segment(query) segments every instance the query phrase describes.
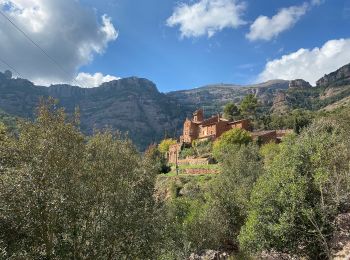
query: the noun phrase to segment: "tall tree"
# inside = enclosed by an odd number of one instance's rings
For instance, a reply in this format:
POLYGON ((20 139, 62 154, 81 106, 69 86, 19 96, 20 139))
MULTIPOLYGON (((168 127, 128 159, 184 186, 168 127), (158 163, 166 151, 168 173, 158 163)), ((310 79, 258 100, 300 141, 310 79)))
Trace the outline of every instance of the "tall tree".
POLYGON ((239 108, 232 102, 230 102, 226 104, 224 108, 224 118, 230 120, 234 120, 239 118, 240 114, 239 108))
POLYGON ((244 97, 240 104, 240 108, 241 112, 244 116, 248 116, 251 117, 255 116, 257 105, 258 107, 258 101, 256 97, 252 94, 248 94, 248 95, 244 97))

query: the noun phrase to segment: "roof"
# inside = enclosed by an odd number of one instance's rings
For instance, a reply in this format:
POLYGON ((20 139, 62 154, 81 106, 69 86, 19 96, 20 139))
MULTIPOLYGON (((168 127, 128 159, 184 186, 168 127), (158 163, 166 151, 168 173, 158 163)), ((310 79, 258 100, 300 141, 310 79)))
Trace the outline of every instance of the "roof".
POLYGON ((266 130, 264 131, 256 131, 251 133, 253 137, 257 137, 267 135, 272 133, 276 133, 276 130, 266 130))
POLYGON ((246 121, 250 121, 247 119, 242 119, 240 120, 232 121, 227 124, 235 124, 240 123, 246 121))
POLYGON ((205 126, 213 125, 214 124, 219 123, 217 122, 221 119, 217 116, 214 116, 210 118, 205 120, 204 121, 200 123, 200 125, 205 126))

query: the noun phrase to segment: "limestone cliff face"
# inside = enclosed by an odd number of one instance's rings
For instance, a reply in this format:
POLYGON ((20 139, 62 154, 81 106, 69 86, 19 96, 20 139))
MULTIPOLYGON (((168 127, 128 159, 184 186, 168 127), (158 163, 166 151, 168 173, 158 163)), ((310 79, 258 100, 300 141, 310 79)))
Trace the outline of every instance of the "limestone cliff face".
POLYGON ((158 91, 154 83, 148 80, 134 77, 109 82, 103 84, 97 88, 83 88, 67 85, 55 85, 48 87, 44 87, 36 86, 27 80, 6 78, 3 73, 0 73, 0 108, 10 114, 26 118, 33 118, 40 96, 46 97, 51 96, 59 100, 59 104, 65 107, 68 113, 72 113, 76 107, 80 108, 82 130, 87 133, 92 133, 94 128, 99 129, 106 128, 117 129, 127 133, 142 150, 149 144, 156 141, 163 137, 165 133, 172 136, 181 130, 181 124, 185 114, 182 108, 177 101, 158 91))
POLYGON ((167 95, 178 100, 182 105, 186 107, 189 112, 199 107, 203 107, 205 112, 208 116, 222 111, 222 106, 229 102, 239 103, 247 94, 254 94, 262 105, 268 109, 273 105, 273 100, 275 96, 279 91, 288 89, 289 81, 283 80, 272 80, 264 83, 244 86, 223 84, 211 85, 206 86, 194 89, 170 92, 167 95))
POLYGON ((306 81, 302 79, 297 79, 295 80, 291 80, 289 83, 289 88, 294 89, 305 89, 310 88, 312 87, 309 82, 306 81))
POLYGON ((336 86, 342 84, 340 85, 345 85, 350 83, 350 64, 348 64, 331 73, 326 75, 320 79, 316 82, 316 85, 320 87, 326 87, 330 85, 336 86))

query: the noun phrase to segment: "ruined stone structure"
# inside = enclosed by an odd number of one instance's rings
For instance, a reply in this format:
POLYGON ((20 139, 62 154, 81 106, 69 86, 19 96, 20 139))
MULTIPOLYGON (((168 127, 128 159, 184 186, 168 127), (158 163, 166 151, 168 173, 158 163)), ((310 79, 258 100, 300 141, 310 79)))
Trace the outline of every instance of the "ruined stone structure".
POLYGON ((219 114, 207 119, 204 119, 204 114, 202 108, 193 113, 192 119, 187 118, 184 124, 183 130, 183 134, 180 138, 180 141, 186 144, 191 144, 193 140, 201 139, 203 140, 207 139, 214 140, 219 137, 225 132, 229 130, 234 128, 238 128, 248 130, 250 130, 250 125, 249 120, 243 119, 245 120, 231 121, 227 120, 221 117, 219 114))

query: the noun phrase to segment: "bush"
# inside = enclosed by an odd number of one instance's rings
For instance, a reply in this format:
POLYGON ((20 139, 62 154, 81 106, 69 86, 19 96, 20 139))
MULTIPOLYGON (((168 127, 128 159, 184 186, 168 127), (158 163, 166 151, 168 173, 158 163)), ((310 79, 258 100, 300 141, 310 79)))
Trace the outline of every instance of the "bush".
POLYGON ((186 148, 182 149, 180 153, 179 158, 184 159, 188 157, 192 157, 196 155, 195 150, 192 148, 186 148))
POLYGON ((169 147, 172 145, 177 143, 177 141, 173 139, 169 138, 170 139, 166 139, 162 140, 158 146, 159 151, 163 154, 165 154, 169 151, 169 147))
POLYGON ((10 149, 13 153, 13 162, 4 164, 0 177, 0 254, 3 259, 84 259, 88 258, 101 259, 115 258, 154 259, 158 254, 162 237, 162 228, 158 226, 161 222, 159 208, 153 196, 155 173, 152 162, 142 158, 130 141, 109 132, 97 133, 87 139, 79 131, 74 120, 68 121, 63 109, 57 109, 51 99, 41 105, 38 111, 38 119, 34 122, 23 122, 19 129, 19 138, 5 142, 0 128, 0 151, 10 149))
POLYGON ((192 146, 195 151, 196 155, 199 156, 210 156, 212 152, 213 142, 210 140, 195 140, 192 142, 192 146))
POLYGON ((346 130, 335 121, 329 120, 322 120, 313 124, 301 134, 299 138, 291 136, 282 143, 279 152, 266 167, 267 172, 259 178, 252 192, 250 208, 247 221, 240 234, 239 238, 242 248, 254 252, 265 250, 274 250, 300 256, 307 256, 311 259, 330 258, 330 252, 328 244, 332 234, 332 220, 348 202, 350 198, 349 184, 350 180, 348 175, 350 155, 348 152, 350 148, 350 141, 346 130))
POLYGON ((214 142, 213 149, 213 154, 216 159, 220 160, 223 155, 227 153, 231 153, 235 151, 233 150, 235 147, 239 147, 242 145, 246 145, 251 142, 252 142, 252 138, 249 132, 246 131, 242 129, 235 128, 228 131, 223 134, 214 142))

